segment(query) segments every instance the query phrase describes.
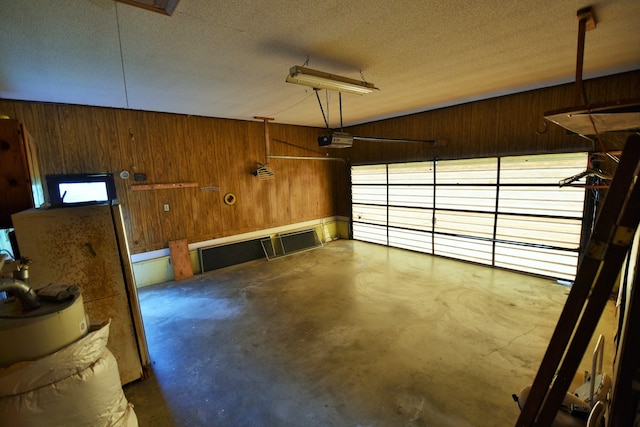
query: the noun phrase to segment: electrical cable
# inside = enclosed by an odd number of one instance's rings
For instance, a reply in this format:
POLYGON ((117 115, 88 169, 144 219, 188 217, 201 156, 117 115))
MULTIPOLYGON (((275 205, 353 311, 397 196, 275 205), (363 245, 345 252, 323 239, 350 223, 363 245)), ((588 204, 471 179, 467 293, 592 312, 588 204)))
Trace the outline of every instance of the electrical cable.
POLYGON ((340 119, 340 131, 343 132, 343 122, 342 105, 342 101, 341 92, 339 92, 339 101, 340 119))
POLYGON ((325 94, 325 98, 327 113, 327 128, 329 128, 330 114, 330 95, 329 90, 326 90, 326 88, 324 92, 325 94))
POLYGON ((0 248, 0 253, 4 252, 8 254, 11 259, 15 259, 14 255, 8 250, 3 248, 1 250, 0 248))
POLYGON ((327 129, 329 129, 329 123, 326 116, 325 115, 324 111, 320 98, 318 94, 318 90, 316 89, 314 89, 322 114, 325 124, 327 129))
POLYGON ((591 123, 601 150, 602 150, 603 154, 613 160, 614 162, 619 163, 620 159, 615 156, 608 153, 604 145, 604 143, 598 130, 594 120, 592 114, 591 106, 587 95, 586 90, 583 86, 582 91, 582 97, 584 102, 587 107, 587 114, 589 118, 591 123))
POLYGON ((120 28, 118 9, 118 6, 116 2, 115 7, 115 11, 117 28, 119 49, 120 51, 120 56, 122 73, 124 92, 126 104, 126 108, 129 108, 129 103, 127 87, 126 74, 124 61, 124 57, 122 45, 122 40, 120 28))
POLYGON ((303 102, 313 95, 313 93, 308 93, 304 98, 290 106, 284 109, 272 114, 269 114, 269 117, 274 117, 295 107, 303 102))
POLYGON ((294 144, 283 140, 277 139, 274 138, 273 141, 276 142, 296 148, 307 151, 323 155, 326 155, 326 152, 310 149, 310 148, 294 144))

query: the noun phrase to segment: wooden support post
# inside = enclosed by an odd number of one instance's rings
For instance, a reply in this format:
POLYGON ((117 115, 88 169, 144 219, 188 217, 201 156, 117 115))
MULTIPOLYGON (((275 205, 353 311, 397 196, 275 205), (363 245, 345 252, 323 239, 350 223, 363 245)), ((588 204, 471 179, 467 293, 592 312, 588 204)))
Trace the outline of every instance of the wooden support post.
POLYGON ((636 267, 631 279, 627 285, 627 304, 622 306, 623 318, 623 325, 618 337, 617 358, 614 368, 613 386, 611 401, 608 412, 608 426, 632 426, 637 413, 638 404, 640 406, 640 391, 637 386, 640 382, 640 348, 638 344, 640 337, 640 250, 636 254, 635 263, 636 267))
POLYGON ((640 204, 640 185, 637 181, 640 167, 640 135, 632 135, 627 140, 622 156, 586 250, 585 256, 579 266, 576 278, 524 406, 516 423, 516 427, 530 427, 534 425, 550 425, 556 414, 596 326, 631 243, 631 239, 640 219, 640 212, 637 208, 640 204), (561 360, 564 361, 554 382, 554 376, 561 360))
POLYGON ((586 105, 588 102, 586 98, 583 83, 583 64, 584 58, 585 36, 587 30, 595 29, 596 25, 595 16, 590 6, 582 9, 578 10, 577 15, 579 22, 577 51, 576 72, 576 105, 586 105))
POLYGON ((173 267, 175 280, 180 280, 189 278, 194 275, 189 253, 187 241, 185 238, 181 240, 173 241, 169 242, 171 260, 173 267))

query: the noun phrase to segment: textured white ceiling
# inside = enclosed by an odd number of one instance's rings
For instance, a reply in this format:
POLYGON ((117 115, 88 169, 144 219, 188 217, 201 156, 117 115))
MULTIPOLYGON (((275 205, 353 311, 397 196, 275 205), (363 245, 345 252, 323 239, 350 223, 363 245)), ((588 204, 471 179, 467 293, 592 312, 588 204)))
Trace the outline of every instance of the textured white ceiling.
MULTIPOLYGON (((362 75, 381 90, 371 95, 342 95, 345 126, 535 88, 574 81, 578 34, 577 9, 592 4, 583 0, 474 1, 462 0, 358 0, 344 1, 236 0, 232 1, 182 0, 171 17, 109 0, 0 0, 0 98, 93 105, 251 120, 254 116, 274 117, 276 122, 314 126, 325 126, 314 91, 305 87, 284 82, 288 69, 309 59, 308 67, 357 79, 362 75)), ((598 23, 597 30, 587 32, 584 69, 585 79, 640 68, 640 0, 601 0, 593 5, 598 23)), ((339 126, 337 92, 328 92, 330 126, 339 126)), ((326 92, 319 92, 326 111, 326 92)))

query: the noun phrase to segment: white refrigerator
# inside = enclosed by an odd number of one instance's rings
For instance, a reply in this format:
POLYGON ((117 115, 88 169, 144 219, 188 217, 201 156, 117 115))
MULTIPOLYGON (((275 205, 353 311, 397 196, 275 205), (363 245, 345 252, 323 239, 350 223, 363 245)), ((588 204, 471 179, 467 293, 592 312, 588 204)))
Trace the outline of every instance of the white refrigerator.
POLYGON ((51 283, 75 284, 80 286, 90 323, 101 323, 111 318, 110 334, 107 346, 117 359, 122 386, 143 377, 143 368, 149 365, 149 357, 139 305, 137 292, 128 250, 120 206, 111 206, 107 204, 90 205, 47 209, 31 209, 11 215, 21 256, 33 260, 29 270, 29 285, 37 290, 51 283))

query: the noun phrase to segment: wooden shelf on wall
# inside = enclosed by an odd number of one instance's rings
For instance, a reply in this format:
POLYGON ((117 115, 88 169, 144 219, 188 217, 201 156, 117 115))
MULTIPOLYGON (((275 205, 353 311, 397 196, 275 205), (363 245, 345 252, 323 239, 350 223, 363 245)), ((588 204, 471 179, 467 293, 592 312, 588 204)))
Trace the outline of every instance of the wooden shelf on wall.
POLYGON ((640 98, 619 101, 590 105, 592 106, 579 106, 561 110, 545 112, 544 118, 570 131, 583 136, 590 135, 595 135, 594 125, 599 133, 619 131, 637 131, 640 127, 640 98))
POLYGON ((197 182, 184 182, 182 183, 177 183, 155 184, 147 184, 131 185, 130 189, 134 191, 149 190, 172 189, 186 188, 195 187, 199 186, 197 182))

